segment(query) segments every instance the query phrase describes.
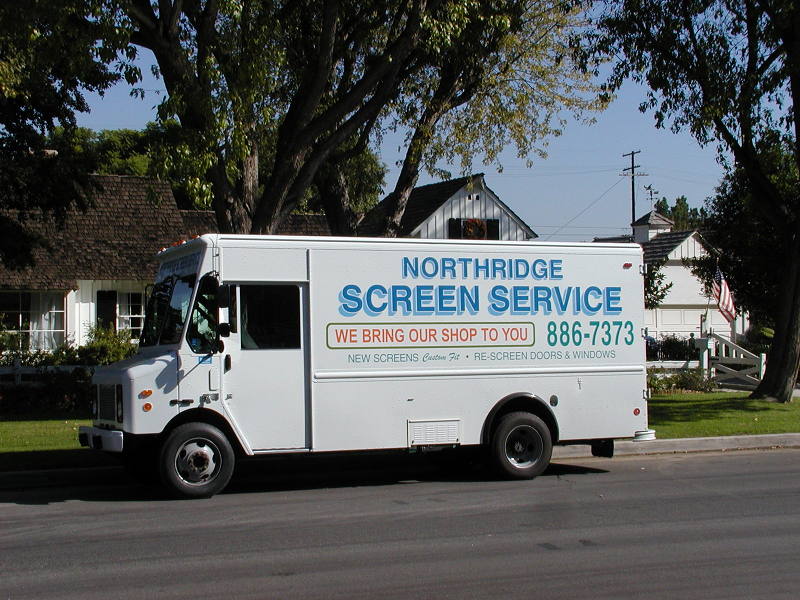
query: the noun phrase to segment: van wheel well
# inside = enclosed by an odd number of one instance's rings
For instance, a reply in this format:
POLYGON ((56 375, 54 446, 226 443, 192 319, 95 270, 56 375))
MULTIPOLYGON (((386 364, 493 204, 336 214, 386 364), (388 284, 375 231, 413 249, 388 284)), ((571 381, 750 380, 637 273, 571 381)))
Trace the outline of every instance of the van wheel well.
POLYGON ((238 439, 227 420, 221 415, 215 411, 201 408, 194 408, 180 413, 166 426, 160 436, 161 440, 165 440, 174 429, 186 423, 205 423, 215 427, 224 433, 234 450, 238 458, 246 455, 238 439))
POLYGON ((493 430, 504 415, 514 412, 528 412, 540 418, 547 426, 550 431, 553 445, 559 441, 559 432, 556 420, 551 410, 541 398, 525 393, 507 397, 499 401, 489 414, 485 421, 481 438, 484 445, 490 442, 493 430))

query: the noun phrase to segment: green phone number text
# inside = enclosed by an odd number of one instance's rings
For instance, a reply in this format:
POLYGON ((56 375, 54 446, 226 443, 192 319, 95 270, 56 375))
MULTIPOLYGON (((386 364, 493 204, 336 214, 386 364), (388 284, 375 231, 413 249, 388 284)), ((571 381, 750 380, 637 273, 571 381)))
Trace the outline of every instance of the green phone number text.
POLYGON ((550 321, 547 325, 547 344, 552 347, 557 346, 582 345, 601 346, 620 345, 632 345, 635 340, 633 323, 629 321, 589 321, 587 325, 579 321, 550 321))

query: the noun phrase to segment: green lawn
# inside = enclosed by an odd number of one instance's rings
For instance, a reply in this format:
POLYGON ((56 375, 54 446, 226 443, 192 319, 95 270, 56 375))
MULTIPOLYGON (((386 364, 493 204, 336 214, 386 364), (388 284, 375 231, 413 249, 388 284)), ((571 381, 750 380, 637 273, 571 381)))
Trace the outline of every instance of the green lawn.
MULTIPOLYGON (((747 399, 747 393, 685 393, 683 394, 655 395, 649 402, 649 424, 659 439, 737 435, 800 432, 800 400, 787 405, 747 399)), ((36 468, 57 468, 63 466, 89 466, 99 464, 115 464, 111 458, 101 453, 80 448, 77 439, 78 427, 90 422, 65 415, 62 419, 40 420, 28 420, 24 417, 15 417, 13 421, 0 416, 0 471, 36 468)))
POLYGON ((748 399, 747 391, 736 393, 692 393, 653 395, 648 404, 649 426, 656 431, 657 438, 662 439, 676 438, 783 433, 800 433, 800 398, 789 404, 778 404, 764 401, 748 399))
POLYGON ((0 420, 0 453, 76 449, 80 448, 77 439, 79 425, 89 425, 89 420, 65 419, 43 420, 0 420))

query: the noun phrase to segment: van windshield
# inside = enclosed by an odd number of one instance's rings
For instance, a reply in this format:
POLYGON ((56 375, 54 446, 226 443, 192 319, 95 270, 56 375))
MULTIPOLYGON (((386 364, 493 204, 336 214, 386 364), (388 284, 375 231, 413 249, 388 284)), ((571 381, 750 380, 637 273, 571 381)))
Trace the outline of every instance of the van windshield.
POLYGON ((171 275, 155 284, 147 303, 144 324, 139 346, 148 346, 174 344, 179 342, 186 320, 190 303, 196 280, 196 276, 192 274, 183 276, 171 275))

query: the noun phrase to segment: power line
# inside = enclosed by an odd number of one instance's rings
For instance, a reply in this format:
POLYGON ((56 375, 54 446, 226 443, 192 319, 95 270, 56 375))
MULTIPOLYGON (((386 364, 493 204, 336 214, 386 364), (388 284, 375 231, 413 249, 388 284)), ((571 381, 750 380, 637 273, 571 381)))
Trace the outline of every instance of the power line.
POLYGON ((573 222, 585 213, 596 204, 604 197, 615 187, 625 179, 621 177, 610 187, 602 193, 599 197, 594 200, 581 211, 571 219, 554 232, 548 235, 548 240, 556 235, 569 226, 573 222))

